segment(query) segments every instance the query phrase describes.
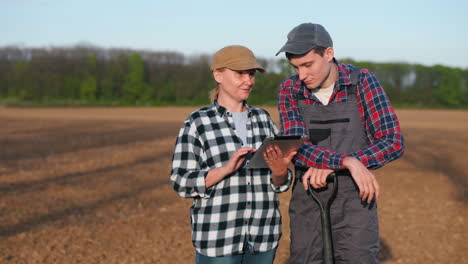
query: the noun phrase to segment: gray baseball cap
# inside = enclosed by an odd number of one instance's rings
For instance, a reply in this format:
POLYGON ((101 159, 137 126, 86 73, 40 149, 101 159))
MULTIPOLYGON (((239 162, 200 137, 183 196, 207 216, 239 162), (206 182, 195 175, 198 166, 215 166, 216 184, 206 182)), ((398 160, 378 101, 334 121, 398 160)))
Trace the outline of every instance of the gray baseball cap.
POLYGON ((317 46, 328 48, 329 47, 333 47, 333 42, 329 34, 323 26, 319 24, 308 23, 304 23, 295 27, 288 33, 287 37, 287 41, 284 45, 276 54, 276 57, 280 52, 285 52, 295 54, 302 54, 307 52, 317 46))

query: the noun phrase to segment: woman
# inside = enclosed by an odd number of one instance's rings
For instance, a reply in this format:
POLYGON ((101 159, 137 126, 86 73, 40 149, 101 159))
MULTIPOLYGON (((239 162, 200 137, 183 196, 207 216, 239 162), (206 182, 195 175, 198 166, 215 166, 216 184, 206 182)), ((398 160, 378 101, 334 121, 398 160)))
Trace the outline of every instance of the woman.
POLYGON ((257 63, 254 55, 248 48, 238 45, 225 47, 214 54, 211 66, 214 78, 218 85, 211 94, 212 104, 195 111, 186 119, 178 135, 172 162, 171 183, 174 189, 180 196, 193 199, 193 204, 191 208, 192 240, 196 250, 196 263, 273 263, 281 232, 281 217, 276 193, 286 191, 290 185, 291 175, 288 166, 295 152, 283 154, 279 148, 271 147, 263 154, 271 169, 244 169, 246 161, 267 136, 274 136, 278 131, 266 110, 250 106, 246 103, 255 82, 255 71, 265 72, 263 68, 257 63))

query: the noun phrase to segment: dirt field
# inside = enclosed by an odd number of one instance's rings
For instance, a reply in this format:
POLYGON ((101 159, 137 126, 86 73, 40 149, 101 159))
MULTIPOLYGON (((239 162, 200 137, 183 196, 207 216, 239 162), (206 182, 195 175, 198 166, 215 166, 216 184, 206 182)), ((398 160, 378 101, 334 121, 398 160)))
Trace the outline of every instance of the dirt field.
MULTIPOLYGON (((172 190, 169 184, 170 163, 175 138, 182 121, 195 108, 94 108, 72 109, 18 109, 0 108, 0 263, 194 263, 194 252, 190 237, 189 214, 190 200, 179 198, 172 190)), ((379 210, 382 250, 381 263, 466 263, 468 243, 466 221, 468 214, 468 198, 465 193, 468 185, 468 174, 465 167, 468 159, 468 111, 398 110, 407 144, 405 157, 376 172, 382 188, 379 210)), ((287 263, 289 242, 289 221, 287 213, 290 191, 280 195, 284 232, 275 263, 287 263)), ((268 108, 274 119, 278 121, 275 108, 268 108)))

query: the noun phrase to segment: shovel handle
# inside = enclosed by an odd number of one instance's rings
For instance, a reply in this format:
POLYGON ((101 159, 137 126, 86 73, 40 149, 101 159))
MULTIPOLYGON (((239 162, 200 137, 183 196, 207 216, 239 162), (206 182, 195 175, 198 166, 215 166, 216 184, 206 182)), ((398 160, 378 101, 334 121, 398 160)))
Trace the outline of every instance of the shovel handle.
POLYGON ((338 188, 338 178, 335 173, 331 173, 326 179, 334 178, 334 182, 332 191, 324 205, 314 193, 310 182, 308 192, 320 207, 321 217, 322 230, 323 248, 323 256, 324 264, 334 264, 334 253, 331 229, 330 213, 329 213, 331 205, 337 193, 338 188))

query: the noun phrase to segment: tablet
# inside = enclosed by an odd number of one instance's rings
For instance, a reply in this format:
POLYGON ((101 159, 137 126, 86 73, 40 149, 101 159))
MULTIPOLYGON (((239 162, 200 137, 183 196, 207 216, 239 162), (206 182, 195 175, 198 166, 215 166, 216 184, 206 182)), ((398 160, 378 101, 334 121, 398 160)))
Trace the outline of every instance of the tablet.
POLYGON ((270 168, 264 159, 263 154, 267 147, 272 145, 276 145, 280 148, 283 153, 287 153, 291 151, 297 151, 305 141, 306 137, 296 136, 277 136, 273 137, 268 137, 266 138, 250 160, 245 167, 250 169, 257 168, 270 168))

